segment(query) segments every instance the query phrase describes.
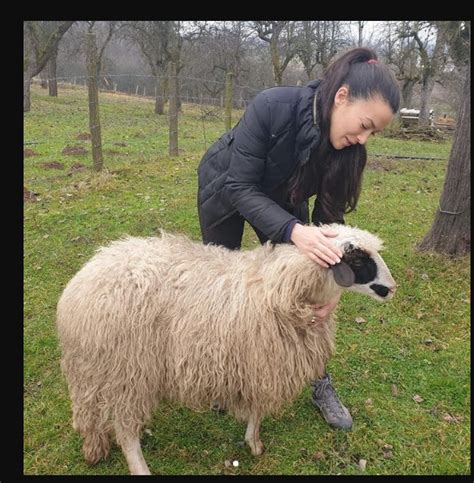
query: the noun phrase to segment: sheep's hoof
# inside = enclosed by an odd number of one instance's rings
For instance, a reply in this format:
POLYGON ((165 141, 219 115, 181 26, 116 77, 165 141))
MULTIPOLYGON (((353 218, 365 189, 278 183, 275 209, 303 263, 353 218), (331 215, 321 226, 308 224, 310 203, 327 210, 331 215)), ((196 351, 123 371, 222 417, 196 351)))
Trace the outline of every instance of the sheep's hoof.
POLYGON ((264 451, 264 446, 263 444, 260 440, 256 442, 247 442, 248 446, 249 445, 251 452, 253 456, 257 456, 262 455, 264 451))

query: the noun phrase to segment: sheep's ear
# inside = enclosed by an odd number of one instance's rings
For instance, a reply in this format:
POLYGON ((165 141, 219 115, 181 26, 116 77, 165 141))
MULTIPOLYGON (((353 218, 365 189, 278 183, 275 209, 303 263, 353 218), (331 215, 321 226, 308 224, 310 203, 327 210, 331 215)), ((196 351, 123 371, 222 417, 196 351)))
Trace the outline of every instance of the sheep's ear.
POLYGON ((355 279, 355 275, 353 271, 347 263, 342 261, 330 267, 332 270, 335 282, 339 285, 343 287, 349 287, 354 284, 355 279))

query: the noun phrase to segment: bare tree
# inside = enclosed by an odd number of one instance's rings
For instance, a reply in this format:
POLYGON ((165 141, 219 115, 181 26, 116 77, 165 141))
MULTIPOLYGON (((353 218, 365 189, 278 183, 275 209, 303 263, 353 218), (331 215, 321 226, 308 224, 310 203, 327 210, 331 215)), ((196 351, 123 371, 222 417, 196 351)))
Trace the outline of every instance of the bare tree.
POLYGON ((225 21, 214 23, 208 26, 205 30, 201 40, 201 48, 207 53, 208 63, 208 71, 204 75, 209 78, 209 81, 203 81, 203 86, 210 95, 215 98, 222 94, 230 72, 234 81, 239 82, 241 74, 244 69, 242 64, 246 51, 246 41, 252 33, 246 26, 245 22, 235 21, 225 21))
POLYGON ((338 51, 348 45, 343 38, 340 21, 302 21, 297 23, 298 34, 296 51, 298 57, 301 61, 308 79, 313 78, 313 71, 316 66, 320 64, 323 69, 327 67, 329 63, 338 51))
POLYGON ((433 89, 437 76, 439 76, 444 64, 448 22, 444 21, 432 21, 428 22, 415 22, 413 28, 407 33, 401 34, 401 38, 406 37, 411 37, 415 40, 421 59, 422 74, 421 79, 422 84, 421 89, 420 112, 419 121, 420 125, 428 125, 429 121, 430 102, 433 89), (420 35, 420 31, 423 26, 427 31, 427 40, 423 41, 420 35), (433 43, 432 37, 434 37, 434 44, 429 49, 429 42, 433 43), (421 29, 417 30, 418 26, 421 29))
POLYGON ((270 47, 271 57, 273 67, 274 79, 276 85, 281 85, 283 74, 289 63, 295 57, 297 45, 295 30, 295 22, 289 21, 254 21, 253 25, 258 35, 258 37, 268 43, 270 47))
MULTIPOLYGON (((39 75, 46 80, 49 91, 49 95, 53 97, 58 97, 57 74, 57 68, 58 48, 57 44, 52 50, 51 55, 45 67, 39 75)), ((46 35, 51 35, 56 27, 57 22, 53 21, 41 21, 40 24, 43 30, 46 35)))
POLYGON ((45 32, 41 21, 24 21, 24 36, 24 112, 28 112, 31 108, 30 91, 31 81, 34 76, 39 74, 44 68, 47 62, 57 49, 58 44, 65 33, 75 21, 69 21, 55 22, 54 28, 49 32, 45 32))
POLYGON ((421 69, 419 61, 419 54, 413 36, 407 34, 412 31, 416 31, 420 28, 415 23, 407 21, 399 22, 387 22, 384 31, 384 37, 380 42, 384 46, 383 50, 388 62, 395 67, 395 74, 401 85, 401 92, 402 96, 401 103, 401 107, 408 108, 412 108, 414 87, 421 81, 421 69))
POLYGON ((155 114, 164 114, 164 102, 166 95, 166 88, 167 84, 166 73, 168 63, 170 59, 168 49, 168 45, 170 37, 171 21, 132 21, 126 23, 123 32, 124 35, 130 38, 139 45, 142 54, 146 60, 155 79, 155 89, 156 93, 155 108, 155 114))
POLYGON ((88 75, 87 78, 89 106, 89 118, 92 148, 93 164, 95 170, 100 171, 103 167, 101 132, 99 109, 99 80, 104 52, 106 47, 119 25, 118 22, 111 21, 106 23, 106 34, 101 46, 97 46, 97 40, 94 28, 96 25, 96 21, 87 21, 88 29, 86 36, 86 42, 87 50, 86 54, 87 70, 88 75))

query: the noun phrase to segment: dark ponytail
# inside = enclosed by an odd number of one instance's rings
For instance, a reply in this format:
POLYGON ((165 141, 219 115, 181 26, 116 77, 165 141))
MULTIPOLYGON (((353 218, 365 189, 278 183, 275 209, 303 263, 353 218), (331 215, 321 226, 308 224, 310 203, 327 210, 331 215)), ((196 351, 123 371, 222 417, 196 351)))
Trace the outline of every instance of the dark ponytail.
POLYGON ((336 92, 343 84, 348 86, 350 100, 380 97, 389 105, 394 114, 398 111, 400 100, 400 93, 397 81, 388 67, 378 62, 376 53, 372 49, 356 48, 347 52, 327 67, 317 91, 317 120, 321 133, 321 140, 318 146, 312 153, 309 161, 297 169, 290 179, 289 186, 292 204, 299 203, 317 193, 317 204, 321 222, 328 223, 341 220, 344 214, 353 211, 356 207, 361 189, 363 171, 366 165, 367 153, 364 145, 357 144, 338 150, 334 149, 329 139, 330 118, 336 92))

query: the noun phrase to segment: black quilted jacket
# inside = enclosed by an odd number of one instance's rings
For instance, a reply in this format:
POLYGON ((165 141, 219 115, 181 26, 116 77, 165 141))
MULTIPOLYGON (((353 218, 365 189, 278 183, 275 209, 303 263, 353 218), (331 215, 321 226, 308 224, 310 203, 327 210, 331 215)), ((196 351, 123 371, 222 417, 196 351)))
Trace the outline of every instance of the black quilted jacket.
MULTIPOLYGON (((281 242, 288 224, 296 219, 308 223, 308 201, 290 212, 285 209, 288 194, 277 189, 284 186, 298 165, 308 162, 311 150, 318 144, 320 137, 320 131, 313 121, 313 100, 320 81, 313 81, 304 86, 274 87, 263 91, 257 95, 235 127, 227 132, 210 147, 201 160, 198 170, 199 189, 198 200, 205 225, 211 227, 216 226, 228 217, 237 212, 274 242, 281 242)), ((311 221, 317 224, 318 212, 316 204, 311 221)))

